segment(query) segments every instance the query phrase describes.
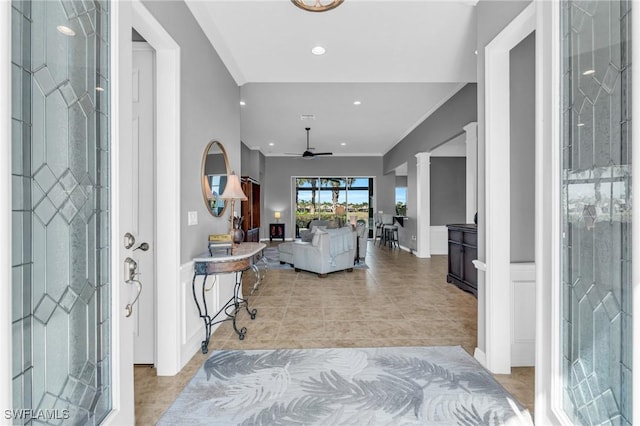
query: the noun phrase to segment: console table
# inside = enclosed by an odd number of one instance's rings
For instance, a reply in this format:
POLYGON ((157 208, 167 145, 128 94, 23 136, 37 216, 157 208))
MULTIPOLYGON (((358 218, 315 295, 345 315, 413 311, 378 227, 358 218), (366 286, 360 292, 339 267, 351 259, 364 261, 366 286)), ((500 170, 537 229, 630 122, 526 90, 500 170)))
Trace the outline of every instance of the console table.
POLYGON ((236 318, 239 311, 244 308, 253 320, 257 314, 257 309, 249 309, 248 300, 242 295, 242 276, 245 270, 253 269, 256 279, 254 286, 255 291, 262 277, 258 265, 263 262, 266 269, 267 264, 263 254, 266 244, 250 242, 240 244, 234 248, 232 254, 224 253, 211 256, 207 253, 201 257, 194 258, 194 276, 192 282, 192 289, 194 300, 200 316, 203 320, 205 325, 205 338, 201 344, 201 350, 203 354, 207 353, 210 339, 212 326, 223 321, 232 321, 233 327, 240 340, 244 339, 247 329, 243 327, 239 329, 236 324, 236 318), (228 274, 235 273, 234 295, 213 315, 209 313, 205 294, 208 275, 228 274), (201 294, 201 301, 197 300, 196 281, 197 276, 203 276, 201 294))

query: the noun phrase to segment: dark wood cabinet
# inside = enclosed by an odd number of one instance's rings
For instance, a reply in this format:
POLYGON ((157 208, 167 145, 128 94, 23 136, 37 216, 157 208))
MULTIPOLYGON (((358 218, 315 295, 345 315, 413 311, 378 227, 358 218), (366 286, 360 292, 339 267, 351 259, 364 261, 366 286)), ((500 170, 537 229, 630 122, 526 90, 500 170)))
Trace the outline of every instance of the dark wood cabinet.
POLYGON ((453 225, 447 225, 448 231, 448 269, 447 282, 456 284, 460 288, 477 296, 477 271, 472 262, 473 260, 477 259, 477 226, 472 224, 457 224, 453 225))
POLYGON ((270 231, 269 232, 269 237, 271 242, 274 238, 278 239, 282 239, 282 241, 285 241, 285 224, 283 223, 271 223, 269 226, 270 231))
POLYGON ((261 205, 260 196, 260 184, 251 178, 246 176, 241 178, 243 193, 247 196, 247 200, 241 202, 241 214, 244 218, 242 226, 245 233, 245 241, 250 242, 259 242, 260 216, 261 205))

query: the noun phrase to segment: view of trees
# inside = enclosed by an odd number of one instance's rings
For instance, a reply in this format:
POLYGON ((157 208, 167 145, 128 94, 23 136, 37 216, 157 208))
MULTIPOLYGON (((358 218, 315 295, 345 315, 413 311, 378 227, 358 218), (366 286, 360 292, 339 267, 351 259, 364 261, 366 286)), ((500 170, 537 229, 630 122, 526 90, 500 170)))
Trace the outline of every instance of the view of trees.
POLYGON ((298 228, 304 228, 312 219, 331 220, 340 219, 343 223, 353 219, 357 220, 362 219, 369 221, 369 206, 370 178, 340 177, 328 177, 324 178, 314 177, 302 177, 295 180, 296 188, 296 224, 298 228))

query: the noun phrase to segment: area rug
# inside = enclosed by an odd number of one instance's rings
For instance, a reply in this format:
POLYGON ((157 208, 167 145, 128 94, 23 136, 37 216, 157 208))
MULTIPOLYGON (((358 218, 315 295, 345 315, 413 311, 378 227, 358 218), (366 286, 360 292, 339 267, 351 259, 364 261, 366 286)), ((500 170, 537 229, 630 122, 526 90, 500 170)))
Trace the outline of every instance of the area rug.
POLYGON ((460 347, 437 347, 346 348, 332 349, 230 350, 214 351, 160 420, 158 425, 210 425, 214 424, 265 425, 297 424, 338 425, 491 425, 528 423, 528 414, 486 370, 460 347))
MULTIPOLYGON (((294 268, 289 263, 281 264, 279 260, 279 254, 278 250, 276 245, 276 247, 267 247, 264 251, 264 256, 267 261, 269 269, 284 269, 293 270, 294 268)), ((359 262, 354 264, 354 269, 369 269, 363 259, 359 262)))

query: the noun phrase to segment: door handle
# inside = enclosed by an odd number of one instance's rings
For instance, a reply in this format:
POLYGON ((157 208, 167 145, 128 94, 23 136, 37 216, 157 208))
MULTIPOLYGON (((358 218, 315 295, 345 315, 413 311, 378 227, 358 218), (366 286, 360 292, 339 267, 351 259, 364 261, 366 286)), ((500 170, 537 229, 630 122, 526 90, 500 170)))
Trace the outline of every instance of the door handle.
POLYGON ((127 283, 136 285, 137 289, 136 295, 132 302, 128 303, 125 307, 125 317, 129 317, 132 315, 133 311, 133 306, 138 300, 142 289, 142 285, 140 281, 138 280, 131 280, 127 282, 127 283))
POLYGON ((133 300, 125 306, 125 316, 130 317, 133 311, 133 307, 138 300, 142 289, 142 284, 139 280, 135 279, 136 275, 141 275, 137 270, 137 262, 129 257, 127 257, 124 262, 124 268, 125 284, 132 284, 136 285, 136 295, 133 300))

